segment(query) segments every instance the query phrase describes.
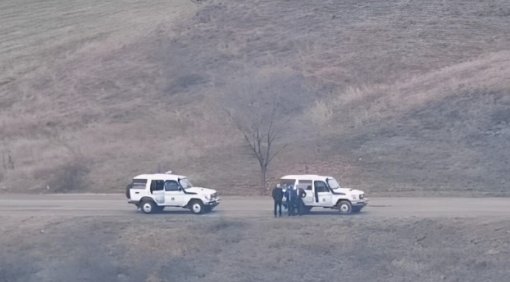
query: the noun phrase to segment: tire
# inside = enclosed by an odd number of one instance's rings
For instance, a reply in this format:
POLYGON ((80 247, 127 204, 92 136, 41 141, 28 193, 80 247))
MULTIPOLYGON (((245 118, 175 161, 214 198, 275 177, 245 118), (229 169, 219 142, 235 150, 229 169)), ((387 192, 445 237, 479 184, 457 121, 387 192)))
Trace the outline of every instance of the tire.
POLYGON ((141 204, 140 203, 140 207, 143 213, 148 214, 150 214, 156 211, 157 209, 156 205, 155 204, 152 200, 143 200, 141 204))
POLYGON ((338 203, 338 208, 340 212, 340 214, 351 214, 352 212, 352 206, 350 202, 345 200, 343 200, 338 203))
POLYGON ((205 210, 204 206, 202 202, 198 200, 193 200, 189 205, 190 211, 195 214, 200 214, 204 212, 205 210))
POLYGON ((212 206, 205 206, 204 208, 204 212, 208 213, 214 211, 212 210, 216 207, 212 206))
POLYGON ((359 213, 360 212, 362 208, 360 207, 352 207, 352 212, 355 213, 359 213))

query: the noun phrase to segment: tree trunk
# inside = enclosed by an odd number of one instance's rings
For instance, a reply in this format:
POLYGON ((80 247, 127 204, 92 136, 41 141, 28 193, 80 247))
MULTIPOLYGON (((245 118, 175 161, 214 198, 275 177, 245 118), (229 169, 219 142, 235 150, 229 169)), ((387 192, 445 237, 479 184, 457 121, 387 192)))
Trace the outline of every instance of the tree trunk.
POLYGON ((265 167, 261 166, 261 181, 262 193, 265 193, 266 191, 266 181, 267 167, 265 167))

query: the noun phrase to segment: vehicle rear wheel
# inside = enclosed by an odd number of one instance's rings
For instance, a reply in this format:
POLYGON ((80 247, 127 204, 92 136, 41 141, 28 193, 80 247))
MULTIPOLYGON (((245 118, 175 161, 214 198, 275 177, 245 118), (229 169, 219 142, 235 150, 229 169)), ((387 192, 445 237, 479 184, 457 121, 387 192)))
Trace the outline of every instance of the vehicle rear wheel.
POLYGON ((154 202, 150 200, 145 200, 141 203, 140 207, 143 213, 144 212, 145 214, 149 214, 154 212, 156 208, 156 206, 154 202))
POLYGON ((352 212, 352 206, 350 202, 345 200, 341 201, 340 201, 338 205, 338 208, 341 214, 351 214, 352 212))
POLYGON ((195 200, 190 203, 189 207, 192 213, 196 214, 200 214, 200 213, 204 212, 204 206, 201 201, 195 200))

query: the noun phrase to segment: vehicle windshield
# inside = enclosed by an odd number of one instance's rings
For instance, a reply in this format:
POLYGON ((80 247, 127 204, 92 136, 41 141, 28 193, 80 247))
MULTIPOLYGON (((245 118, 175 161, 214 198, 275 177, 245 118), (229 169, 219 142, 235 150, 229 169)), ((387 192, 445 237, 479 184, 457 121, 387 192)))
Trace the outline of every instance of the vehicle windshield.
POLYGON ((183 179, 179 179, 179 182, 183 189, 187 189, 192 187, 192 185, 190 181, 188 179, 184 178, 183 179))
POLYGON ((331 189, 336 189, 340 188, 340 186, 338 182, 337 183, 336 179, 332 178, 327 178, 327 182, 331 189))

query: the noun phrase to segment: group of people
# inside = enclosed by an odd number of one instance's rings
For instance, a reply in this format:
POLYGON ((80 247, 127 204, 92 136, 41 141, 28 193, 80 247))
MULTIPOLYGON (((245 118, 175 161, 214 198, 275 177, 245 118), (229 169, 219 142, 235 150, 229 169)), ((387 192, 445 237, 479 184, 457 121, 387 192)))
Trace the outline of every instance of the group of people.
POLYGON ((306 208, 302 199, 306 196, 306 192, 304 190, 293 185, 283 185, 277 184, 272 191, 272 195, 274 202, 274 217, 282 216, 282 210, 283 200, 285 197, 285 203, 288 212, 288 216, 300 215, 305 214, 306 208))

